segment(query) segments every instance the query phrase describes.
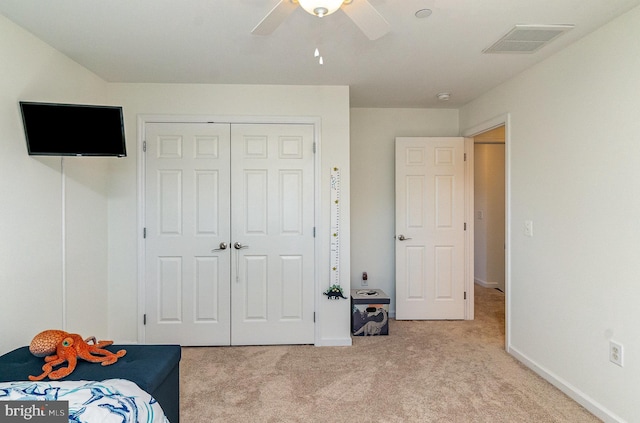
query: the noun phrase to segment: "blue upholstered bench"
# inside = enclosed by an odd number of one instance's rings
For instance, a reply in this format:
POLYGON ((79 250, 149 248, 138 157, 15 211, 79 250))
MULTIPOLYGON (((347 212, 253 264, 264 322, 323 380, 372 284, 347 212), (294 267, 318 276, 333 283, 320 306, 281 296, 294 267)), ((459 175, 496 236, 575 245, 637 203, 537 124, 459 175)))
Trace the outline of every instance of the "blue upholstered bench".
MULTIPOLYGON (((113 345, 105 348, 113 352, 124 349, 128 352, 114 364, 107 366, 102 366, 96 363, 90 363, 80 359, 75 370, 62 380, 79 380, 100 381, 108 379, 125 379, 134 382, 142 389, 150 394, 158 401, 170 422, 179 423, 179 363, 181 356, 181 349, 179 345, 113 345)), ((19 381, 27 381, 29 375, 38 375, 42 373, 41 369, 44 363, 44 359, 33 356, 26 347, 22 347, 0 356, 0 382, 19 381)))

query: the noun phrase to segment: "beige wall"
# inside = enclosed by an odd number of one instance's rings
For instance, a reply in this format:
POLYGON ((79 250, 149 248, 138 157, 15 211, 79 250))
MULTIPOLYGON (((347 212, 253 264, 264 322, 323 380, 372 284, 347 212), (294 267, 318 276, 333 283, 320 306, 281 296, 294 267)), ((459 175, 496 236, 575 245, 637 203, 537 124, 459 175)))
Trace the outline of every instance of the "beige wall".
POLYGON ((109 163, 114 159, 90 158, 30 157, 27 152, 18 102, 22 100, 103 104, 106 100, 106 83, 0 15, 0 93, 0 143, 2 150, 0 157, 0 281, 0 354, 29 343, 36 334, 43 330, 54 328, 107 338, 107 276, 106 237, 107 205, 106 182, 109 163))
POLYGON ((640 38, 640 8, 636 8, 567 48, 465 106, 459 111, 462 131, 509 113, 507 152, 510 190, 510 284, 507 288, 509 301, 510 352, 607 421, 637 421, 640 411, 637 394, 640 390, 640 366, 637 361, 640 344, 638 334, 640 286, 640 268, 638 236, 640 232, 640 168, 637 161, 640 156, 640 90, 638 42, 640 38), (608 361, 609 340, 621 343, 626 354, 623 369, 608 361), (524 220, 533 220, 534 237, 524 236, 524 220))
POLYGON ((388 109, 354 108, 351 111, 351 205, 352 221, 351 280, 354 288, 360 288, 362 271, 367 271, 369 276, 369 288, 380 288, 391 297, 390 314, 395 316, 395 137, 447 136, 458 136, 458 111, 451 109, 388 109))

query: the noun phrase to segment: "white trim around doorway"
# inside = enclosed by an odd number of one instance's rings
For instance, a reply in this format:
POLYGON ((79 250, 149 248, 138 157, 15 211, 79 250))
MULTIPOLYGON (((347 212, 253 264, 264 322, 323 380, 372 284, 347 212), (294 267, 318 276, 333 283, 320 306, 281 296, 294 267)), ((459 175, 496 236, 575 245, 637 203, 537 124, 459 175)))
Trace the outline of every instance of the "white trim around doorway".
POLYGON ((510 230, 511 224, 511 154, 510 113, 504 113, 479 124, 463 130, 461 134, 465 137, 471 137, 503 125, 505 126, 505 229, 505 350, 511 353, 511 346, 510 342, 511 336, 510 330, 511 326, 511 245, 511 234, 510 230))
MULTIPOLYGON (((145 193, 144 189, 145 177, 145 163, 143 147, 145 139, 145 124, 154 122, 203 123, 256 124, 310 124, 314 126, 315 155, 314 160, 314 225, 317 233, 323 233, 324 228, 320 218, 320 206, 321 138, 321 118, 312 116, 230 116, 208 115, 162 115, 142 114, 137 116, 137 135, 136 139, 137 163, 137 215, 138 249, 137 255, 138 263, 138 291, 137 314, 138 318, 137 333, 137 341, 141 344, 145 343, 144 315, 145 309, 145 268, 144 264, 145 254, 145 246, 143 234, 145 223, 145 193)), ((314 274, 314 293, 319 292, 320 286, 319 280, 318 263, 321 263, 321 238, 316 236, 314 242, 316 266, 314 274)), ((320 345, 320 323, 317 319, 314 330, 315 346, 320 345)), ((314 310, 318 310, 321 296, 316 294, 314 298, 314 310)))

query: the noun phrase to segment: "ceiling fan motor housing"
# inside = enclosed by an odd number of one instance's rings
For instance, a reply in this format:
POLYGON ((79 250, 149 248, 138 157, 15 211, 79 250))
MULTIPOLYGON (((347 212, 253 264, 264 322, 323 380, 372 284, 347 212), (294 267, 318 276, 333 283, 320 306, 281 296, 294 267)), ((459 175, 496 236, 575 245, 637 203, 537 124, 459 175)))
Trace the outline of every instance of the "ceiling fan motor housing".
POLYGON ((338 10, 344 2, 344 0, 298 0, 299 5, 306 11, 311 14, 321 17, 331 14, 338 10))

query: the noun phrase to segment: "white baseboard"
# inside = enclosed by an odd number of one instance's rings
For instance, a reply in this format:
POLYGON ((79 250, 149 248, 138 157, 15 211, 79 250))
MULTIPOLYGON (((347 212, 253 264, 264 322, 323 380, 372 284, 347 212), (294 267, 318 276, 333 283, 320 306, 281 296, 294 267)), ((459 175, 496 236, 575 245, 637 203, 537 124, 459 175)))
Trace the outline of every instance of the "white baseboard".
POLYGON ((512 346, 509 346, 508 352, 530 369, 553 385, 597 417, 607 423, 625 423, 627 422, 578 389, 574 386, 536 363, 535 362, 512 346))
POLYGON ((486 288, 498 288, 499 286, 500 285, 496 282, 489 282, 476 278, 475 277, 474 282, 477 284, 486 288))

